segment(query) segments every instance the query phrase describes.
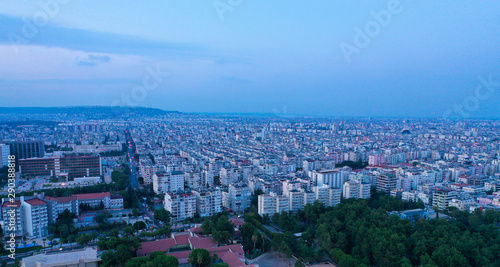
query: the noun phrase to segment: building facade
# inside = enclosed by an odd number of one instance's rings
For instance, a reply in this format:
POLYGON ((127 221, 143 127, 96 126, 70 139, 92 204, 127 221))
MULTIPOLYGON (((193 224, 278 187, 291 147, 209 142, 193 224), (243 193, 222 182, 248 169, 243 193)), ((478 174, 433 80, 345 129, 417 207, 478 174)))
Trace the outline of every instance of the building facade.
POLYGON ((44 157, 45 153, 45 145, 43 141, 14 141, 16 142, 11 142, 9 143, 10 151, 11 154, 16 156, 16 160, 18 159, 35 158, 39 158, 44 157))
POLYGON ((193 217, 196 213, 196 196, 192 193, 188 191, 179 191, 175 192, 169 192, 165 194, 165 203, 164 205, 165 209, 171 213, 172 219, 175 222, 183 221, 184 219, 193 217))

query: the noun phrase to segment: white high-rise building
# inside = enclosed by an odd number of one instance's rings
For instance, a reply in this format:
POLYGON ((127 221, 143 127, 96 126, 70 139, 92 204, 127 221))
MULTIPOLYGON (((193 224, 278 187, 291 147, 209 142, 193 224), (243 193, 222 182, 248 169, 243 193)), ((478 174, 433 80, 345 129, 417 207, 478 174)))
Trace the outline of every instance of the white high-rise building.
POLYGON ((149 185, 147 184, 151 184, 153 180, 153 175, 156 173, 157 169, 156 165, 152 165, 147 163, 143 163, 141 160, 140 167, 140 171, 144 180, 144 184, 149 185))
POLYGON ((295 212, 302 209, 304 205, 304 196, 303 192, 297 190, 293 190, 288 193, 290 209, 288 210, 293 211, 295 212))
POLYGON ((2 199, 2 210, 3 230, 4 234, 8 237, 12 233, 19 237, 23 236, 25 232, 24 221, 24 217, 23 206, 21 205, 21 201, 10 202, 9 199, 2 199))
POLYGON ((345 198, 358 198, 359 194, 359 183, 355 181, 351 180, 344 183, 343 192, 344 199, 345 198))
POLYGON ((236 184, 231 184, 228 191, 229 195, 229 207, 234 211, 238 212, 242 212, 246 209, 250 207, 251 197, 251 192, 249 188, 246 184, 242 183, 238 183, 236 184))
POLYGON ((240 177, 240 173, 239 169, 235 168, 221 168, 220 171, 220 183, 223 185, 229 186, 230 184, 238 182, 240 177))
POLYGON ((200 217, 205 217, 214 215, 222 212, 222 194, 220 188, 216 188, 209 190, 197 191, 193 191, 193 193, 196 197, 196 208, 197 212, 200 217))
POLYGON ((10 154, 10 148, 8 144, 0 144, 0 167, 9 165, 8 164, 8 158, 10 154))
POLYGON ((309 203, 310 204, 314 203, 315 199, 316 201, 315 193, 311 191, 304 190, 300 190, 303 192, 303 204, 304 206, 309 203))
POLYGON ((329 187, 326 185, 322 185, 324 186, 314 186, 312 189, 313 193, 314 192, 316 200, 318 200, 318 202, 322 203, 326 206, 329 206, 330 201, 329 198, 329 187))
POLYGON ((267 215, 271 216, 275 213, 277 212, 276 207, 277 201, 275 196, 272 196, 267 194, 263 194, 258 196, 258 214, 262 216, 267 214, 267 215))
POLYGON ((212 171, 204 170, 202 174, 202 187, 209 187, 214 185, 214 173, 212 171))
POLYGON ((330 188, 329 191, 329 202, 328 206, 330 206, 332 207, 337 205, 340 204, 341 200, 341 194, 342 192, 340 188, 330 188))
POLYGON ((359 194, 358 198, 363 199, 367 199, 371 197, 371 184, 368 182, 361 182, 359 185, 359 194))
POLYGON ((183 221, 187 218, 191 218, 195 216, 196 212, 196 197, 193 193, 189 192, 181 191, 175 192, 169 192, 165 194, 165 203, 164 205, 165 209, 171 213, 172 219, 175 222, 183 221))
POLYGON ((342 169, 335 169, 331 170, 313 171, 312 174, 313 185, 318 186, 328 185, 331 188, 338 188, 343 189, 344 181, 345 177, 344 176, 344 170, 342 169))
POLYGON ((153 191, 157 194, 168 192, 168 176, 162 173, 155 173, 157 174, 153 174, 152 178, 153 184, 153 191))
MULTIPOLYGON (((288 197, 283 195, 276 195, 276 211, 277 213, 281 213, 283 211, 287 211, 287 213, 290 209, 290 202, 288 197)), ((273 195, 273 193, 270 194, 273 195)))
POLYGON ((202 182, 202 177, 201 173, 197 172, 186 172, 185 174, 185 178, 187 186, 195 189, 204 188, 205 186, 202 182))
POLYGON ((184 172, 180 171, 174 171, 170 173, 169 180, 170 187, 169 191, 174 192, 180 190, 184 190, 185 175, 184 172))
POLYGON ((184 190, 184 186, 185 176, 184 172, 180 171, 172 171, 167 175, 163 173, 158 173, 153 175, 153 191, 158 194, 169 192, 174 192, 180 190, 184 190))
POLYGON ((48 216, 47 203, 41 199, 35 198, 27 200, 26 201, 21 197, 21 205, 23 206, 24 214, 24 226, 25 232, 29 238, 38 238, 43 237, 48 235, 48 216))

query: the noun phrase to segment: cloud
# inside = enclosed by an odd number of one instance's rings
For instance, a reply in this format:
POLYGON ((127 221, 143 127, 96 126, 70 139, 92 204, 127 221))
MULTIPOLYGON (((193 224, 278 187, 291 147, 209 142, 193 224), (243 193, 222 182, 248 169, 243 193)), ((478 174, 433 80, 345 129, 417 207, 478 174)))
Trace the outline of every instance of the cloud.
POLYGON ((77 56, 75 60, 75 64, 79 66, 86 66, 93 67, 101 63, 106 63, 110 61, 111 59, 112 58, 106 55, 99 55, 89 54, 85 57, 83 58, 79 56, 77 56))
POLYGON ((224 76, 220 78, 223 81, 237 83, 242 84, 246 84, 251 83, 251 80, 243 78, 239 78, 234 76, 224 76))

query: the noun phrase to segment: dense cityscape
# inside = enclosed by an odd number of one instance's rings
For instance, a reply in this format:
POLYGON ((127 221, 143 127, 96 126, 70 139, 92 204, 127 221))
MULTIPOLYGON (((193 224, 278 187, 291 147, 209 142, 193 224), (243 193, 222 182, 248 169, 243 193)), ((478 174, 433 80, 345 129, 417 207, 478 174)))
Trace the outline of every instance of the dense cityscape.
POLYGON ((500 1, 420 1, 384 0, 361 1, 169 0, 136 1, 0 0, 0 267, 430 267, 500 267, 500 1))
POLYGON ((346 118, 187 114, 142 108, 113 108, 114 116, 107 114, 110 108, 76 107, 50 112, 33 111, 25 114, 2 110, 0 131, 2 172, 2 223, 4 246, 2 262, 34 267, 38 264, 98 264, 105 266, 246 266, 337 264, 341 266, 493 266, 500 263, 500 234, 498 230, 500 219, 500 122, 485 120, 346 118), (9 168, 15 168, 15 178, 9 177, 9 168), (9 257, 10 250, 16 250, 15 257, 9 257), (84 109, 85 113, 71 112, 76 109, 84 109))

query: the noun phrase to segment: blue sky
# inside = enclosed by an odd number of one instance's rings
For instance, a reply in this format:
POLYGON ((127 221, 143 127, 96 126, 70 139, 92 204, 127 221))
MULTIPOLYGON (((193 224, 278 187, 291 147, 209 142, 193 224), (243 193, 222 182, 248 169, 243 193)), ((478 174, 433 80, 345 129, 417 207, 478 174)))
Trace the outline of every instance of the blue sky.
POLYGON ((478 77, 500 83, 500 1, 457 2, 453 1, 376 1, 214 0, 201 1, 187 0, 151 1, 146 4, 138 1, 74 1, 68 0, 16 1, 0 0, 0 106, 45 106, 129 104, 189 112, 279 113, 343 116, 440 117, 455 105, 469 105, 467 117, 498 118, 500 113, 500 84, 488 93, 484 87, 480 99, 475 94, 475 88, 482 85, 478 77), (357 29, 370 41, 362 47, 356 47, 357 29), (341 43, 356 48, 357 52, 348 56, 341 50, 341 43), (152 86, 146 90, 142 88, 144 79, 152 86), (153 79, 151 69, 162 74, 153 79), (380 23, 375 14, 386 19, 380 23), (52 4, 44 8, 40 3, 52 4))

